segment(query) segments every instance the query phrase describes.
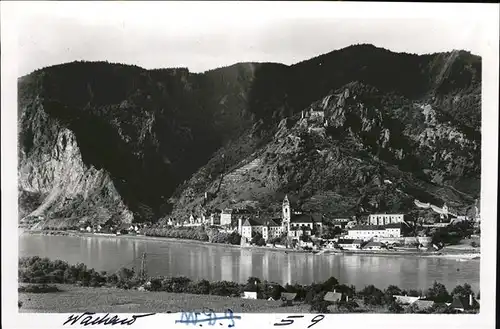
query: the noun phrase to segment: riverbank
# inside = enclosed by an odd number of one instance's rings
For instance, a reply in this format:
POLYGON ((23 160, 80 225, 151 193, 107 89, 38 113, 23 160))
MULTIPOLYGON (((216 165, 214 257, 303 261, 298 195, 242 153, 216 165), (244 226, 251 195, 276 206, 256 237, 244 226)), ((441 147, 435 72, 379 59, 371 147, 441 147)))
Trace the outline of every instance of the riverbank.
MULTIPOLYGON (((423 290, 405 290, 393 285, 381 290, 372 285, 366 286, 360 290, 339 282, 335 277, 330 277, 324 281, 306 285, 296 284, 282 286, 278 284, 252 276, 248 279, 246 284, 229 281, 209 281, 205 279, 192 280, 182 276, 173 277, 161 276, 144 277, 129 269, 123 269, 115 273, 99 272, 86 266, 74 265, 58 260, 51 260, 35 256, 19 258, 19 307, 25 312, 77 312, 82 308, 97 307, 97 312, 142 312, 142 307, 148 312, 160 303, 161 312, 177 312, 185 310, 196 310, 208 306, 216 312, 220 304, 223 310, 228 308, 242 312, 271 312, 276 313, 285 312, 302 313, 313 310, 325 313, 324 307, 335 306, 322 300, 327 292, 336 290, 349 297, 349 301, 356 303, 347 309, 371 313, 394 313, 394 295, 424 296, 423 290), (280 298, 284 292, 297 293, 292 306, 284 306, 280 298), (258 300, 241 298, 246 291, 257 291, 261 294, 258 300), (225 304, 232 299, 232 305, 225 304), (293 309, 294 305, 300 309, 293 309)), ((432 299, 438 288, 444 298, 439 303, 452 301, 457 291, 473 294, 470 285, 456 286, 450 295, 443 285, 435 281, 426 291, 425 295, 432 299)), ((448 313, 446 309, 431 309, 431 313, 448 313)), ((338 307, 334 307, 333 312, 343 311, 338 307)))
POLYGON ((389 251, 385 250, 378 251, 376 250, 326 250, 319 253, 315 251, 302 250, 287 248, 282 248, 263 246, 244 246, 228 244, 215 243, 206 241, 182 239, 159 237, 139 235, 120 235, 100 233, 91 233, 75 231, 32 231, 26 230, 21 234, 38 235, 51 235, 83 237, 109 238, 118 239, 132 239, 144 241, 151 241, 171 243, 173 242, 185 244, 207 245, 214 246, 222 246, 235 249, 245 249, 251 251, 255 251, 262 250, 283 253, 302 253, 317 254, 318 257, 334 255, 360 255, 389 257, 393 256, 418 257, 429 257, 454 259, 462 261, 472 260, 476 260, 480 259, 480 254, 479 250, 469 249, 455 249, 447 247, 440 251, 396 250, 389 251))

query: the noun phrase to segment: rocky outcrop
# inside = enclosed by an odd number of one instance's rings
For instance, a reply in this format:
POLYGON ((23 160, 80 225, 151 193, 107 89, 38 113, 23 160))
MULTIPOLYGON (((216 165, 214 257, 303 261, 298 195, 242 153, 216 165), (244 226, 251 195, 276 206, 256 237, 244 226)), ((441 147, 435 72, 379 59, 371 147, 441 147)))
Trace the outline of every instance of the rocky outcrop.
POLYGON ((31 149, 21 148, 19 160, 18 184, 21 195, 31 194, 39 196, 39 202, 33 206, 20 200, 20 214, 24 216, 43 216, 55 218, 61 218, 86 217, 90 220, 97 223, 104 223, 114 216, 121 222, 131 222, 134 217, 124 204, 109 175, 106 171, 84 163, 80 151, 75 135, 71 130, 48 118, 40 103, 36 102, 31 105, 36 108, 30 121, 31 129, 35 129, 39 125, 48 125, 52 133, 46 141, 46 153, 36 147, 43 147, 35 144, 31 149))
POLYGON ((355 45, 290 66, 267 63, 241 63, 195 75, 186 69, 144 70, 138 67, 100 62, 96 63, 75 62, 40 70, 19 79, 19 182, 21 215, 40 214, 63 218, 90 216, 97 221, 112 219, 120 221, 154 221, 165 216, 182 216, 197 209, 247 203, 251 199, 266 207, 289 191, 300 194, 300 199, 313 208, 324 204, 327 212, 367 208, 376 203, 380 209, 404 209, 409 195, 445 199, 459 204, 462 197, 442 186, 451 186, 466 195, 479 194, 481 58, 464 52, 457 52, 422 56, 395 53, 369 45, 355 45), (383 177, 399 183, 394 189, 378 183, 383 177), (384 203, 374 199, 385 198, 393 201, 384 203))

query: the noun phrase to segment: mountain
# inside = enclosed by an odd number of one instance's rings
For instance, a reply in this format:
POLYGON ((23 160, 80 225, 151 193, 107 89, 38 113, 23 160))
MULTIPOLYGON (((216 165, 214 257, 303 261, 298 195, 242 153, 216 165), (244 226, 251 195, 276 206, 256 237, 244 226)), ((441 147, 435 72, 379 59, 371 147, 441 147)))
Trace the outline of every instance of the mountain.
POLYGON ((425 55, 395 53, 369 45, 355 45, 290 66, 273 63, 242 63, 197 74, 183 68, 154 70, 104 62, 77 62, 41 69, 18 80, 19 179, 20 215, 42 214, 68 222, 84 216, 101 223, 108 221, 154 221, 166 216, 180 216, 223 207, 252 207, 273 212, 286 192, 303 208, 333 215, 362 214, 371 211, 409 211, 414 197, 424 202, 446 203, 464 212, 479 197, 481 124, 481 58, 463 51, 425 55), (306 117, 312 111, 317 118, 306 117))

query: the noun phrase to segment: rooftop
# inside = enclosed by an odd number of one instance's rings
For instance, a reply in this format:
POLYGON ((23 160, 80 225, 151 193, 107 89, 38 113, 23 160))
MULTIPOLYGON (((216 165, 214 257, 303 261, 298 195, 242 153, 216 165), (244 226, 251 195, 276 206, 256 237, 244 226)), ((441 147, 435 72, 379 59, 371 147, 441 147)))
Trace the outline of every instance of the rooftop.
POLYGON ((350 230, 348 231, 361 230, 384 230, 386 229, 382 226, 372 225, 358 225, 348 229, 350 230))
POLYGON ((401 228, 401 223, 390 223, 388 224, 387 224, 383 227, 388 228, 401 228))
POLYGON ((365 246, 365 248, 370 247, 382 247, 383 245, 382 243, 378 242, 372 242, 374 241, 370 242, 365 246))
POLYGON ((310 223, 321 222, 321 220, 322 219, 318 218, 318 215, 302 214, 295 214, 291 216, 291 223, 310 223))
POLYGON ((363 241, 359 239, 339 239, 338 242, 338 244, 361 244, 363 241))
POLYGON ((282 292, 281 295, 281 299, 284 300, 294 300, 296 298, 297 294, 298 293, 294 293, 282 292))
POLYGON ((335 302, 340 301, 342 297, 342 294, 337 292, 327 292, 325 296, 324 295, 324 300, 326 301, 335 302))

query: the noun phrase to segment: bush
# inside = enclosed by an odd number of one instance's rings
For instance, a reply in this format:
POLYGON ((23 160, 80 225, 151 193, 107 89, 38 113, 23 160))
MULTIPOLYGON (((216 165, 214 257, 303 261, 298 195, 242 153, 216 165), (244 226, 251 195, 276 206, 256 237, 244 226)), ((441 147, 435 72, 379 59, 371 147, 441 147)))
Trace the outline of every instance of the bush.
POLYGON ((201 280, 197 282, 190 282, 188 285, 187 290, 188 292, 193 294, 208 295, 210 291, 210 282, 206 280, 201 280))
POLYGON ((317 313, 329 313, 328 306, 332 305, 332 303, 324 300, 324 295, 327 293, 321 293, 316 295, 313 299, 310 304, 310 312, 312 313, 316 312, 317 313))
POLYGON ((18 288, 18 292, 21 293, 47 293, 60 292, 61 290, 56 286, 44 284, 40 284, 42 285, 33 285, 21 286, 18 288))
POLYGON ((340 301, 337 305, 338 309, 340 310, 344 309, 350 312, 359 307, 359 306, 357 302, 351 299, 352 300, 346 301, 340 301))
POLYGON ((216 282, 210 283, 210 294, 213 295, 226 296, 239 297, 243 291, 243 286, 233 282, 225 281, 220 281, 216 282))

